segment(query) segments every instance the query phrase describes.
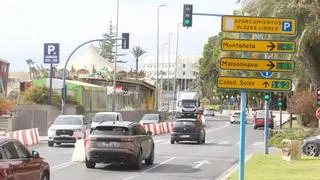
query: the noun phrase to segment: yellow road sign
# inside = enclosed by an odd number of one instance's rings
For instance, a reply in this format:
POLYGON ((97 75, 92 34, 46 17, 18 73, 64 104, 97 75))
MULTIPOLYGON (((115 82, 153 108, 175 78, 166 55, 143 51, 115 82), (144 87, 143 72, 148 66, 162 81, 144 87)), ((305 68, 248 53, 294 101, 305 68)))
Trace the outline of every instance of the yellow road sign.
POLYGON ((294 53, 296 49, 296 45, 294 41, 283 41, 263 40, 251 40, 231 39, 223 39, 221 43, 221 50, 226 51, 234 51, 255 52, 259 52, 280 53, 294 53))
POLYGON ((290 60, 279 60, 269 59, 271 60, 265 59, 255 59, 235 58, 221 58, 220 63, 220 65, 221 69, 226 70, 239 70, 256 71, 260 71, 281 72, 294 72, 295 66, 295 65, 294 61, 290 60))
POLYGON ((222 19, 222 31, 225 32, 247 33, 259 33, 274 34, 278 34, 295 35, 296 33, 296 21, 295 19, 287 18, 273 18, 257 17, 235 16, 223 16, 222 19))
POLYGON ((292 85, 291 80, 289 79, 274 79, 256 78, 236 77, 218 77, 218 88, 227 89, 243 89, 260 90, 281 91, 291 91, 292 85))

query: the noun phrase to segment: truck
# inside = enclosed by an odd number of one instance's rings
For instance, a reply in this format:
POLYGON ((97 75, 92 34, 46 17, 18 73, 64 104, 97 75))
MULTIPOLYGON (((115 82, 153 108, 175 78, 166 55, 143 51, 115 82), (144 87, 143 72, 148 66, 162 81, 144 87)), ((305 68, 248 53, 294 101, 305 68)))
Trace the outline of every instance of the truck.
POLYGON ((198 108, 200 107, 200 100, 198 94, 198 92, 189 92, 181 91, 177 93, 176 110, 176 117, 184 118, 185 117, 196 117, 198 112, 198 108))

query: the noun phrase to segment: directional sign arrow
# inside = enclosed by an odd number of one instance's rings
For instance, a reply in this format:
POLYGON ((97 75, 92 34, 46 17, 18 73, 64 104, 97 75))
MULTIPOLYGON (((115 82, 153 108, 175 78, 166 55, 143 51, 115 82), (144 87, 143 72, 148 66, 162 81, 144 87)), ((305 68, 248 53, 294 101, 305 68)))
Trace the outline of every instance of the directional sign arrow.
POLYGON ((271 63, 266 66, 270 67, 269 70, 273 69, 275 66, 275 64, 271 61, 268 62, 271 63))
POLYGON ((192 168, 198 168, 205 164, 209 165, 212 163, 207 160, 202 160, 200 161, 194 162, 198 164, 192 168))
POLYGON ((263 83, 264 87, 268 87, 270 84, 266 81, 263 83))
POLYGON ((272 51, 276 46, 273 42, 269 42, 271 43, 266 47, 271 48, 268 50, 272 51))

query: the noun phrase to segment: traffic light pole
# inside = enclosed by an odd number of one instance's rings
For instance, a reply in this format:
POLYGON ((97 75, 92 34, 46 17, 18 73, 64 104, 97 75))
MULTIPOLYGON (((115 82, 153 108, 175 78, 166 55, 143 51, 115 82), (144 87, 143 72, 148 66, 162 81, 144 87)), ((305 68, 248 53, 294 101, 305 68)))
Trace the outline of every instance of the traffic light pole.
POLYGON ((282 106, 280 106, 280 129, 282 129, 282 106))
POLYGON ((268 145, 269 129, 269 106, 270 96, 268 91, 268 93, 269 99, 266 99, 265 102, 265 115, 264 130, 265 130, 264 133, 265 134, 264 137, 264 154, 267 155, 268 153, 268 145))

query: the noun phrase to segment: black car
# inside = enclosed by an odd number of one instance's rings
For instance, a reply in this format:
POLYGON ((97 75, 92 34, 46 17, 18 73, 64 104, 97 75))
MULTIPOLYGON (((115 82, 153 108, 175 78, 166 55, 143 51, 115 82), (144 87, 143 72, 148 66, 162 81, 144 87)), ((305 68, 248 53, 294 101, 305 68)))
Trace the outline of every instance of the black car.
POLYGON ((172 145, 173 144, 176 142, 185 141, 195 141, 199 144, 205 143, 205 131, 204 126, 201 121, 196 120, 198 119, 192 118, 187 118, 185 119, 177 119, 174 123, 174 127, 172 128, 171 139, 170 141, 172 145))
POLYGON ((318 136, 314 136, 306 138, 303 143, 302 148, 303 153, 308 156, 319 156, 320 154, 320 135, 318 136))
POLYGON ((110 121, 101 123, 94 128, 90 136, 89 142, 86 148, 86 155, 85 162, 87 168, 94 168, 97 162, 98 163, 129 164, 133 166, 136 169, 141 169, 143 159, 147 165, 152 165, 154 161, 154 142, 151 136, 153 134, 150 132, 146 133, 144 127, 138 123, 125 121, 111 122, 110 121))

